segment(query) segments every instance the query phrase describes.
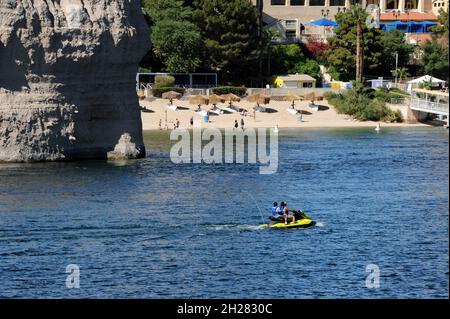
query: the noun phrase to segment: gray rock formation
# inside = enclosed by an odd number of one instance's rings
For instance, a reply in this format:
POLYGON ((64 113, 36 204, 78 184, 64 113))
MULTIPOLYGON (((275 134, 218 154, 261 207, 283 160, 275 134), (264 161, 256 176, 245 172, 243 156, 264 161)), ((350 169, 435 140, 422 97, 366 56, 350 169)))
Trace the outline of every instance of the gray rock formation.
POLYGON ((92 158, 107 158, 107 153, 113 150, 122 136, 127 133, 140 156, 145 155, 139 106, 135 90, 135 75, 139 61, 149 48, 149 32, 138 0, 0 0, 0 161, 14 161, 18 162, 92 158))

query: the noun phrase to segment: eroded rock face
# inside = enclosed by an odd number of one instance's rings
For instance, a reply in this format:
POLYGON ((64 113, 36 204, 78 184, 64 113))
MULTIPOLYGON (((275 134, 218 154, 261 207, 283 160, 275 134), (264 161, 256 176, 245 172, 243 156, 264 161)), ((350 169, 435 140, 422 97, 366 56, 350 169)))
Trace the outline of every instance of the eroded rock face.
POLYGON ((139 105, 135 91, 135 75, 139 61, 149 48, 149 32, 137 0, 0 0, 0 161, 35 161, 92 158, 106 158, 108 152, 112 151, 123 135, 129 136, 141 156, 145 154, 139 105))

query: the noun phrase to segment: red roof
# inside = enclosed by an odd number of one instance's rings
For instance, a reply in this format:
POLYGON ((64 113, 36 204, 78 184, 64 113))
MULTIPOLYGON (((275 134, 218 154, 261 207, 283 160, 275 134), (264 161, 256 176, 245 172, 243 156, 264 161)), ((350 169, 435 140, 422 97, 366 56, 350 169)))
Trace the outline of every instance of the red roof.
POLYGON ((381 13, 380 18, 381 21, 424 21, 426 20, 437 21, 437 17, 434 13, 430 12, 428 12, 422 13, 418 12, 400 13, 400 15, 398 16, 394 16, 393 12, 388 12, 384 13, 381 13))

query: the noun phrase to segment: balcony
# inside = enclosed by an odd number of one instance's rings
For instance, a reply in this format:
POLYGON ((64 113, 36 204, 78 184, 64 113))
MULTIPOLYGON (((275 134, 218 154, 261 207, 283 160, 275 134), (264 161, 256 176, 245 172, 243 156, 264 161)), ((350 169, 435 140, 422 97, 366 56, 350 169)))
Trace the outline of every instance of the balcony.
POLYGON ((433 102, 425 99, 415 98, 411 98, 410 108, 414 110, 419 111, 430 113, 445 115, 449 116, 449 105, 448 103, 438 102, 433 102))

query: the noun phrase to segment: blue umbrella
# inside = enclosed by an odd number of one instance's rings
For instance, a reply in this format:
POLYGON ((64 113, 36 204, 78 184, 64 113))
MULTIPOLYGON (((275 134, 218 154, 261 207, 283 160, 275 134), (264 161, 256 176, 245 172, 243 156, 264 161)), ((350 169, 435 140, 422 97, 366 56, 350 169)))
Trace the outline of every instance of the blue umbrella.
POLYGON ((410 33, 423 33, 424 31, 424 27, 423 23, 419 22, 412 21, 408 22, 408 27, 407 31, 410 33))
POLYGON ((338 27, 339 26, 336 22, 323 18, 318 20, 317 20, 307 23, 307 25, 311 25, 324 26, 338 27))
POLYGON ((430 27, 437 25, 437 23, 435 22, 426 20, 422 22, 424 30, 424 33, 428 33, 432 31, 429 30, 429 26, 430 27))
POLYGON ((385 27, 386 27, 386 31, 393 30, 397 30, 406 31, 404 32, 408 31, 408 27, 409 27, 408 23, 406 23, 399 21, 394 21, 394 22, 386 24, 385 27))

